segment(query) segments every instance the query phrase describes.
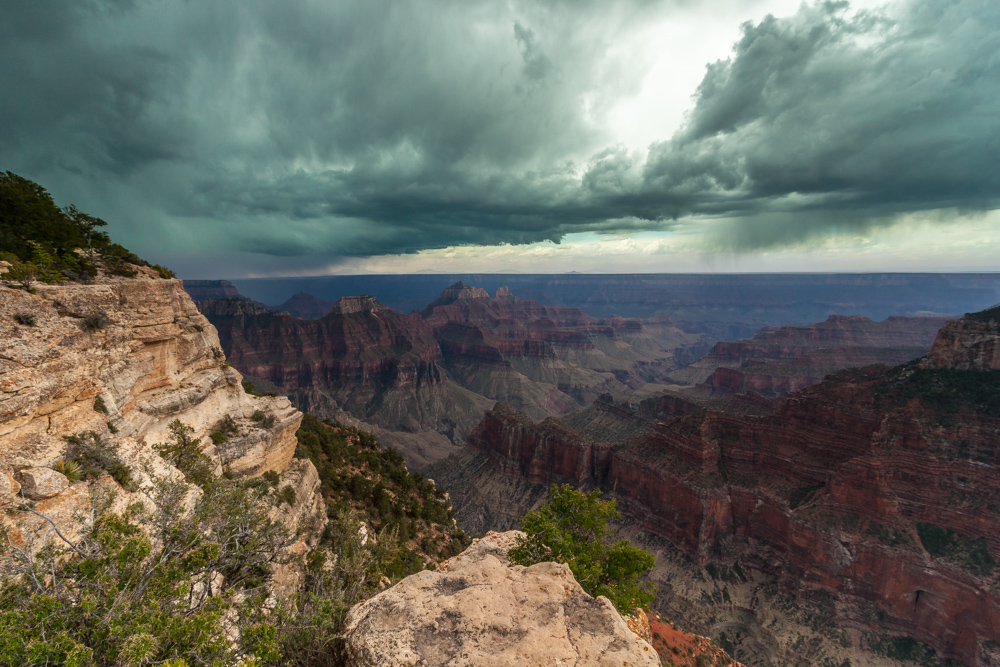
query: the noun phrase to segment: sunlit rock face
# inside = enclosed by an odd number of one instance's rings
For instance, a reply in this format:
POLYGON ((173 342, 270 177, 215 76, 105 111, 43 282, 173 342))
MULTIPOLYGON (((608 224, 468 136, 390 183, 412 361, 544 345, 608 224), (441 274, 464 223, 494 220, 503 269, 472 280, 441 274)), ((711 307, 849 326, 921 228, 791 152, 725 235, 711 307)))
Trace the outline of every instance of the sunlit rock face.
POLYGON ((150 445, 167 440, 168 426, 175 418, 192 427, 209 455, 237 475, 284 470, 295 451, 295 435, 302 416, 284 397, 252 397, 242 389, 240 374, 226 363, 215 328, 201 315, 178 281, 144 275, 134 278, 104 278, 88 285, 35 285, 35 294, 0 287, 0 470, 8 472, 34 466, 50 466, 62 458, 67 446, 64 436, 93 430, 112 439, 150 445), (238 431, 216 448, 206 436, 227 415, 235 421, 238 431), (275 417, 267 429, 251 419, 256 411, 275 417), (32 316, 34 325, 18 324, 18 314, 32 316))
MULTIPOLYGON (((271 515, 293 531, 305 527, 291 551, 300 555, 315 545, 327 516, 316 470, 309 460, 293 460, 302 414, 284 397, 250 396, 241 385, 242 376, 225 361, 216 330, 199 311, 178 280, 163 280, 154 272, 140 268, 137 278, 101 277, 92 284, 34 285, 34 294, 0 286, 0 505, 11 507, 28 497, 36 514, 3 515, 3 527, 14 544, 41 544, 52 537, 49 526, 57 526, 68 540, 76 539, 91 514, 95 497, 114 497, 117 511, 134 502, 150 502, 143 492, 157 478, 181 479, 183 474, 158 455, 155 446, 170 439, 169 425, 176 419, 191 427, 203 450, 216 464, 216 472, 239 477, 279 472, 279 485, 293 488, 296 502, 275 507, 271 515), (53 469, 68 454, 68 437, 93 432, 129 470, 139 488, 124 488, 108 475, 89 481, 74 481, 53 469), (232 420, 224 438, 215 444, 210 436, 224 419, 232 420)), ((302 576, 300 569, 283 564, 275 574, 275 591, 292 590, 302 576)))
POLYGON ((492 533, 474 542, 467 550, 434 570, 417 573, 349 611, 346 633, 350 664, 358 666, 384 666, 430 664, 449 664, 475 666, 504 665, 655 666, 661 662, 650 644, 638 636, 606 598, 593 598, 582 589, 566 564, 541 563, 528 567, 508 565, 505 552, 515 544, 516 531, 501 534, 492 533))

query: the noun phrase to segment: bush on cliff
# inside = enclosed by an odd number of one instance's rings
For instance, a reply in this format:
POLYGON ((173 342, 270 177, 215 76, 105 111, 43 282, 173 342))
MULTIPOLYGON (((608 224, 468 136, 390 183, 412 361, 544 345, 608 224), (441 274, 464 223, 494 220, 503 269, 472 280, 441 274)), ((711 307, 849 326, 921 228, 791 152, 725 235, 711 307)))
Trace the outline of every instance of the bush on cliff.
POLYGON ((396 531, 405 545, 386 572, 392 578, 401 577, 424 568, 427 563, 460 553, 471 541, 454 523, 454 514, 444 490, 418 472, 409 472, 401 455, 397 450, 382 448, 372 434, 338 424, 326 423, 307 413, 297 434, 299 445, 296 455, 309 458, 317 468, 326 500, 332 514, 347 510, 355 511, 376 531, 388 528, 396 531))
POLYGON ((567 563, 582 587, 592 596, 605 595, 622 614, 632 614, 636 608, 648 606, 654 598, 652 587, 639 578, 655 564, 655 557, 645 550, 631 546, 626 539, 609 541, 608 521, 621 519, 614 501, 601 501, 599 491, 584 493, 568 485, 552 486, 551 501, 521 518, 521 527, 526 534, 508 554, 509 560, 515 564, 528 565, 549 561, 567 563))
MULTIPOLYGON (((113 511, 113 495, 96 495, 92 522, 82 525, 79 537, 42 531, 42 537, 32 542, 30 530, 19 536, 0 534, 0 665, 157 665, 169 660, 183 660, 188 665, 235 665, 240 655, 256 655, 263 662, 279 663, 281 653, 276 630, 267 620, 265 587, 272 563, 284 559, 293 538, 285 528, 268 517, 271 505, 253 484, 221 484, 199 495, 191 495, 191 487, 176 480, 160 480, 144 491, 150 503, 136 503, 121 511, 113 511), (54 539, 43 545, 44 533, 54 539)), ((42 516, 26 505, 20 510, 35 517, 42 516)))
MULTIPOLYGON (((6 280, 27 288, 35 280, 51 283, 67 280, 85 281, 97 275, 98 263, 111 275, 134 276, 137 272, 135 266, 150 266, 146 262, 122 246, 111 241, 107 233, 98 229, 107 225, 104 220, 87 214, 72 206, 60 209, 46 189, 30 180, 9 172, 0 172, 0 258, 13 262, 6 280)), ((155 269, 163 277, 172 277, 170 270, 156 265, 155 269)))

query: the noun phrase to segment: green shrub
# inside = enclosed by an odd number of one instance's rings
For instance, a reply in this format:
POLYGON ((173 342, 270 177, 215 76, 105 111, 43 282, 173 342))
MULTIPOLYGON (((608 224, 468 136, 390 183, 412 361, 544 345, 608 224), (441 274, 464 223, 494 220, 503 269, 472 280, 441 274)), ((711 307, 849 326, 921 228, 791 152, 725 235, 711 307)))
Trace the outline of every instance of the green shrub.
POLYGON ((598 490, 586 494, 568 485, 551 487, 551 501, 522 518, 521 527, 526 534, 508 554, 510 561, 524 566, 546 561, 566 562, 582 587, 593 596, 604 595, 624 614, 634 613, 635 608, 648 606, 653 600, 652 587, 638 578, 656 564, 654 556, 640 548, 632 547, 624 538, 608 543, 608 521, 621 519, 613 501, 602 501, 598 490))
POLYGON ((222 444, 229 439, 229 437, 238 433, 238 427, 232 416, 227 414, 215 425, 209 435, 213 443, 218 446, 222 444))
POLYGON ((995 567, 996 562, 989 550, 988 542, 985 537, 973 538, 961 535, 932 523, 920 522, 917 526, 918 535, 922 545, 929 555, 948 560, 957 564, 972 574, 979 576, 985 576, 991 574, 995 567))
POLYGON ((62 540, 40 550, 7 551, 0 556, 5 576, 0 594, 0 665, 236 665, 241 655, 253 654, 271 664, 282 664, 281 647, 274 624, 267 621, 263 607, 268 591, 258 587, 268 579, 271 564, 287 559, 287 549, 295 537, 268 517, 269 507, 260 494, 236 482, 203 493, 186 512, 190 487, 174 480, 156 480, 148 494, 153 507, 137 503, 120 513, 111 511, 111 498, 96 498, 93 522, 84 524, 76 541, 62 540), (213 581, 212 595, 198 595, 213 581), (230 628, 239 630, 236 641, 229 634, 230 628))
POLYGON ((296 493, 294 488, 290 485, 286 485, 279 490, 278 495, 278 500, 289 505, 294 505, 296 501, 296 493))
POLYGON ((61 460, 52 468, 56 471, 62 474, 72 483, 80 480, 83 476, 83 474, 79 464, 71 460, 61 460))
POLYGON ((20 312, 15 314, 13 318, 15 322, 23 326, 27 326, 32 327, 36 326, 36 319, 34 315, 29 313, 20 312))
POLYGON ((154 450, 162 457, 181 471, 187 480, 204 488, 212 486, 218 479, 214 474, 215 466, 209 457, 201 452, 199 440, 193 437, 194 429, 176 419, 168 427, 172 441, 154 445, 154 450))
POLYGON ((176 277, 176 274, 174 272, 167 268, 158 264, 155 264, 151 267, 159 273, 160 278, 165 279, 171 279, 176 277))
POLYGON ((14 262, 3 275, 4 281, 10 286, 16 286, 26 291, 30 291, 32 285, 38 278, 38 269, 32 262, 14 262))
POLYGON ((261 478, 269 483, 272 487, 276 487, 279 483, 280 479, 278 473, 272 470, 269 470, 264 472, 261 476, 261 478))
POLYGON ((82 330, 89 333, 93 333, 104 329, 112 323, 112 322, 105 312, 101 311, 96 311, 83 316, 80 321, 80 326, 82 330))
POLYGON ((65 459, 73 462, 79 467, 81 479, 96 479, 102 472, 106 472, 124 488, 135 491, 137 487, 131 475, 131 471, 118 456, 116 447, 104 441, 100 434, 91 431, 63 437, 68 445, 65 459))
POLYGON ((93 408, 95 411, 105 415, 110 414, 107 407, 101 396, 97 396, 94 402, 93 408))
POLYGON ((800 506, 809 502, 816 493, 824 487, 821 485, 813 485, 796 488, 791 494, 789 500, 789 507, 793 510, 800 506))

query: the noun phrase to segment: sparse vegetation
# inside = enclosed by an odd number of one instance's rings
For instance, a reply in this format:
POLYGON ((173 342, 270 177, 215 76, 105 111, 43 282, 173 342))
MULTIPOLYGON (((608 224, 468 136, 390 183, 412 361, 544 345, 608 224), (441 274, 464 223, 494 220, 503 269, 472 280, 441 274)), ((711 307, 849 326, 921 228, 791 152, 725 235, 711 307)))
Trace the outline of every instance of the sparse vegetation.
POLYGON ((176 419, 168 427, 171 437, 171 441, 154 445, 154 450, 163 458, 183 472, 187 481, 207 489, 218 481, 214 473, 215 466, 209 458, 201 452, 198 439, 194 438, 194 429, 176 419))
POLYGON ((812 498, 824 486, 820 485, 810 485, 797 488, 792 492, 789 498, 789 507, 793 510, 809 502, 812 498))
POLYGON ((79 464, 71 460, 63 460, 56 463, 53 467, 54 470, 62 474, 72 483, 80 480, 83 476, 82 471, 79 464))
POLYGON ((65 461, 74 463, 78 467, 80 479, 96 479, 102 472, 106 472, 124 488, 132 490, 136 488, 129 469, 118 456, 117 449, 114 445, 104 441, 101 435, 93 431, 63 437, 68 445, 65 461))
POLYGON ((621 519, 614 502, 600 500, 600 491, 585 493, 568 485, 552 486, 550 502, 522 517, 521 524, 525 537, 507 554, 512 563, 527 565, 547 561, 566 562, 582 587, 593 596, 604 595, 624 614, 632 614, 637 607, 646 608, 653 600, 652 586, 639 580, 655 563, 654 556, 622 539, 611 541, 607 525, 609 521, 621 519))
POLYGON ((267 582, 271 565, 287 559, 286 549, 295 537, 268 517, 269 505, 252 486, 234 482, 217 486, 191 500, 188 485, 175 480, 158 480, 148 494, 151 504, 136 503, 121 512, 111 511, 113 496, 96 496, 93 522, 86 520, 77 539, 59 539, 44 548, 19 547, 7 538, 0 557, 5 575, 0 593, 0 665, 171 665, 178 667, 186 665, 283 664, 281 647, 272 618, 266 617, 267 582), (242 662, 240 656, 256 655, 257 661, 242 662), (229 627, 240 631, 235 635, 228 634, 229 627))
POLYGON ((296 493, 294 488, 290 485, 286 485, 279 490, 277 496, 279 501, 286 504, 294 506, 296 501, 296 493))
POLYGON ((980 322, 1000 322, 1000 305, 999 305, 974 313, 966 313, 963 319, 980 322))
POLYGON ((980 576, 986 576, 992 573, 996 564, 995 560, 989 550, 988 543, 984 537, 974 538, 958 534, 953 531, 931 523, 921 522, 916 525, 920 541, 927 553, 934 557, 943 558, 957 564, 972 574, 980 576))
POLYGON ((218 446, 226 441, 232 436, 237 434, 239 429, 235 421, 231 415, 225 415, 213 428, 209 435, 213 443, 218 446))
POLYGON ((15 322, 23 326, 33 327, 36 326, 36 319, 34 315, 29 313, 20 312, 15 314, 13 318, 15 322))
POLYGON ((354 513, 374 530, 395 532, 402 545, 387 568, 388 577, 396 577, 418 571, 437 558, 448 558, 462 551, 471 541, 455 524, 453 512, 444 490, 417 472, 409 471, 401 454, 393 449, 383 449, 371 434, 334 423, 325 423, 307 413, 297 434, 299 443, 296 455, 308 458, 316 465, 331 517, 345 513, 354 513), (423 548, 422 540, 428 536, 432 537, 433 554, 423 548))
POLYGON ((112 322, 104 311, 96 311, 83 316, 80 320, 80 326, 82 330, 89 333, 93 333, 104 329, 109 326, 112 322))
POLYGON ((269 429, 274 427, 277 422, 277 419, 275 415, 271 413, 266 413, 260 410, 255 410, 251 418, 252 421, 259 424, 262 428, 269 429))
POLYGON ((97 396, 94 402, 93 407, 95 411, 105 415, 110 414, 107 407, 101 396, 97 396))

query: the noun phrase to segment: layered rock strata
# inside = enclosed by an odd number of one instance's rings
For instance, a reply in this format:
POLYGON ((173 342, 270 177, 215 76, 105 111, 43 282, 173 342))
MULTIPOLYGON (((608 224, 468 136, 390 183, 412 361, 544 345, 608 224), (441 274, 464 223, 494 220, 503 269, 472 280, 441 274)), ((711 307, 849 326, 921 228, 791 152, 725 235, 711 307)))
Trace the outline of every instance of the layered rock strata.
MULTIPOLYGON (((757 411, 726 412, 722 402, 655 421, 604 409, 536 424, 506 408, 495 409, 475 431, 469 445, 486 457, 492 470, 535 484, 562 482, 605 489, 617 499, 619 508, 648 534, 664 538, 702 566, 711 565, 721 552, 774 579, 787 591, 803 600, 825 600, 824 613, 842 625, 910 638, 933 647, 937 655, 973 665, 993 664, 991 642, 1000 641, 1000 571, 1000 510, 994 493, 1000 484, 1000 420, 997 401, 1000 385, 993 357, 997 323, 969 318, 945 327, 927 359, 892 369, 882 366, 842 371, 770 408, 762 402, 757 411)), ((452 494, 460 518, 471 517, 461 501, 477 494, 455 486, 452 494)), ((489 488, 475 457, 463 463, 478 487, 489 488)), ((477 509, 471 516, 496 517, 489 510, 477 509)), ((471 531, 499 526, 465 525, 471 531)), ((538 497, 524 493, 526 504, 538 497)))
POLYGON ((302 415, 283 397, 250 397, 242 388, 240 374, 226 363, 215 329, 198 311, 177 280, 143 277, 131 279, 104 279, 90 285, 36 286, 34 294, 0 287, 0 469, 11 471, 34 466, 50 466, 61 458, 67 446, 63 436, 90 431, 150 444, 167 440, 169 423, 177 419, 192 427, 211 457, 237 474, 259 474, 267 470, 283 471, 295 451, 295 434, 302 415), (206 436, 226 415, 234 419, 239 431, 217 448, 206 436), (274 416, 273 426, 264 429, 250 419, 256 411, 274 416), (29 326, 17 323, 17 314, 31 314, 34 324, 29 326))
POLYGON ((490 297, 484 290, 459 283, 448 288, 421 314, 402 315, 370 296, 342 297, 323 318, 308 322, 243 299, 207 300, 201 307, 219 331, 221 343, 230 361, 255 382, 259 379, 287 394, 303 409, 377 432, 381 440, 402 448, 412 466, 426 464, 453 451, 498 399, 506 401, 535 418, 562 413, 589 403, 602 393, 629 390, 661 379, 679 364, 675 352, 700 345, 700 337, 681 332, 664 319, 647 324, 618 317, 598 321, 577 309, 548 307, 515 298, 507 288, 490 297))
MULTIPOLYGON (((181 477, 181 473, 157 455, 155 444, 170 441, 170 424, 176 419, 191 428, 203 451, 217 464, 217 472, 238 476, 259 475, 270 470, 280 474, 281 483, 296 490, 297 503, 274 511, 293 530, 306 523, 320 528, 326 518, 316 470, 309 461, 293 461, 302 414, 284 397, 250 396, 243 390, 240 374, 226 363, 215 328, 203 317, 177 280, 164 280, 150 270, 141 269, 138 278, 100 278, 92 284, 35 285, 34 294, 0 286, 0 505, 17 504, 21 495, 37 500, 34 509, 52 519, 68 535, 73 535, 90 511, 93 494, 102 488, 115 494, 119 508, 135 501, 146 502, 142 491, 126 490, 106 475, 95 482, 71 482, 53 467, 67 457, 68 437, 92 433, 127 467, 142 489, 155 477, 181 477), (221 437, 208 437, 224 422, 228 425, 221 437)), ((37 515, 3 522, 13 541, 32 540, 49 528, 37 515)), ((308 532, 296 548, 302 552, 316 536, 308 532)))
POLYGON ((528 567, 507 565, 506 551, 515 542, 513 533, 491 534, 477 541, 459 556, 442 564, 436 571, 425 571, 411 576, 377 596, 352 608, 347 618, 347 647, 352 665, 494 665, 657 666, 661 662, 650 644, 636 635, 606 597, 593 598, 583 591, 566 564, 541 563, 528 567))
POLYGON ((880 363, 896 365, 921 357, 928 352, 938 331, 947 320, 942 317, 890 317, 878 323, 865 317, 833 315, 823 322, 806 326, 765 327, 747 340, 718 342, 700 361, 670 376, 677 382, 699 384, 701 388, 714 395, 753 391, 772 396, 798 390, 819 383, 827 374, 849 367, 857 367, 880 363))

